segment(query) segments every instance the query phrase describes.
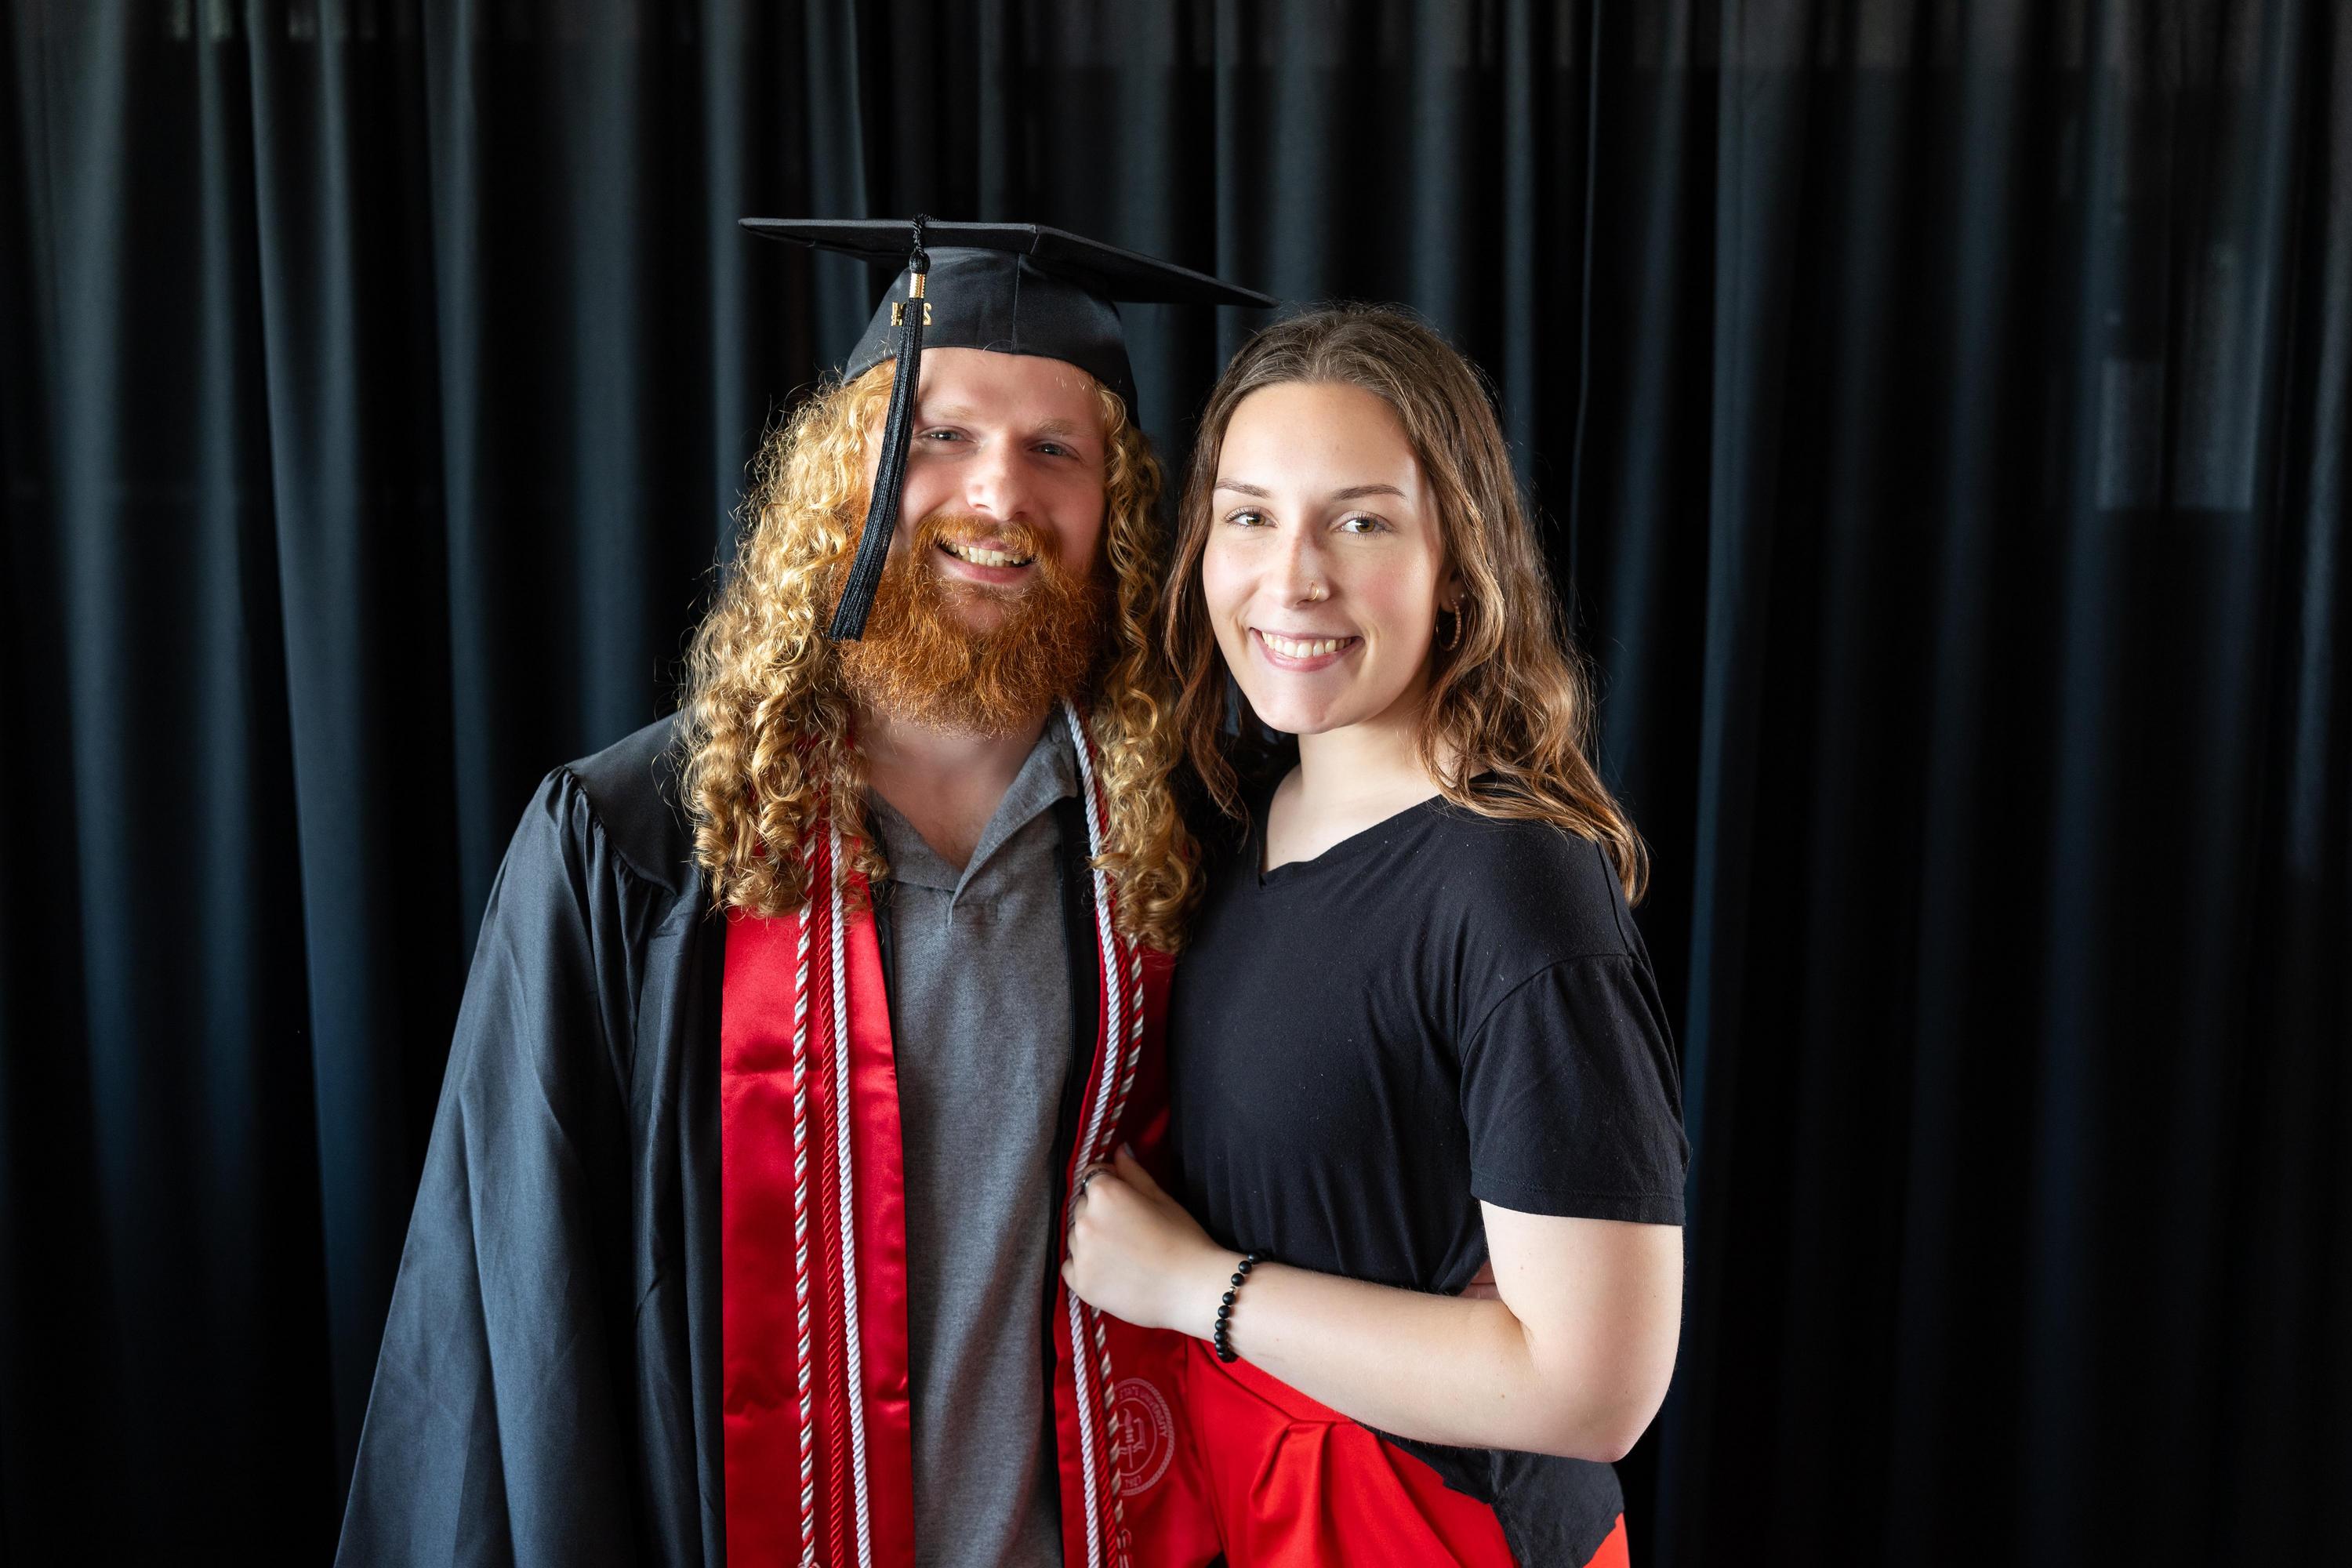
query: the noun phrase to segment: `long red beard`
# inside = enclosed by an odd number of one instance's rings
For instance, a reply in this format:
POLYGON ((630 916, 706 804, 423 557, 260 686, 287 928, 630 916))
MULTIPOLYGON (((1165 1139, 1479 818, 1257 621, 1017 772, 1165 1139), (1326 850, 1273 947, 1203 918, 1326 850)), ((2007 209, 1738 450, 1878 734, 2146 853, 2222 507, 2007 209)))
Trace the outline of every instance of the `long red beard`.
POLYGON ((843 679, 853 697, 894 718, 961 733, 992 737, 1013 732, 1058 699, 1081 691, 1101 643, 1100 619, 1107 595, 1100 574, 1075 575, 1052 551, 1052 541, 1021 523, 998 524, 974 517, 934 513, 913 526, 908 550, 885 565, 864 639, 838 646, 843 679), (975 542, 993 538, 1036 561, 1030 581, 1019 587, 1000 588, 947 577, 935 564, 935 551, 943 540, 975 542), (1005 607, 995 626, 975 631, 959 615, 959 605, 983 598, 998 598, 1005 607))

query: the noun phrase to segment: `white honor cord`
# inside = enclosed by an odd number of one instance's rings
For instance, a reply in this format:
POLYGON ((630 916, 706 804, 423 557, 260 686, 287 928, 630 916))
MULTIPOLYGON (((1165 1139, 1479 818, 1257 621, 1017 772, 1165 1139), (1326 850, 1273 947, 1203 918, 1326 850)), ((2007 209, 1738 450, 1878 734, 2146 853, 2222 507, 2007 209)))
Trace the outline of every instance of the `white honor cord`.
MULTIPOLYGON (((1099 1446, 1095 1428, 1095 1397, 1089 1384, 1094 1373, 1079 1299, 1072 1292, 1067 1296, 1085 1494, 1088 1568, 1103 1568, 1102 1519, 1097 1477, 1099 1446)), ((1105 1038, 1103 1082, 1096 1088, 1094 1110, 1081 1143, 1081 1168, 1100 1157, 1096 1148, 1118 1067, 1121 1016, 1119 977, 1112 942, 1106 879, 1098 869, 1091 871, 1108 1026, 1105 1038)), ((1078 762, 1088 834, 1089 860, 1101 853, 1100 812, 1087 737, 1075 705, 1065 700, 1064 711, 1078 762)))
MULTIPOLYGON (((1081 1145, 1081 1168, 1102 1159, 1104 1151, 1098 1148, 1122 1054, 1124 989, 1116 956, 1107 877, 1098 869, 1091 869, 1097 939, 1104 982, 1104 1000, 1108 1012, 1104 1076, 1081 1145)), ((1100 809, 1087 742, 1075 706, 1065 700, 1065 713, 1078 760, 1088 834, 1088 860, 1097 858, 1102 852, 1100 809)))

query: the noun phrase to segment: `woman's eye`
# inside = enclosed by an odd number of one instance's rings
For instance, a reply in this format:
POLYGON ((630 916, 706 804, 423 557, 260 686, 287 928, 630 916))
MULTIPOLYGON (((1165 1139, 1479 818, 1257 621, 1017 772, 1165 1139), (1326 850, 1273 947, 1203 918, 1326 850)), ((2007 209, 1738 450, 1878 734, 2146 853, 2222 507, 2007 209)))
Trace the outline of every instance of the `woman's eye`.
POLYGON ((1243 510, 1229 514, 1226 520, 1228 523, 1239 526, 1249 527, 1258 526, 1264 521, 1263 515, 1254 510, 1243 510))
POLYGON ((1358 514, 1343 520, 1340 524, 1341 531, 1361 534, 1385 531, 1388 526, 1382 519, 1367 514, 1358 514))

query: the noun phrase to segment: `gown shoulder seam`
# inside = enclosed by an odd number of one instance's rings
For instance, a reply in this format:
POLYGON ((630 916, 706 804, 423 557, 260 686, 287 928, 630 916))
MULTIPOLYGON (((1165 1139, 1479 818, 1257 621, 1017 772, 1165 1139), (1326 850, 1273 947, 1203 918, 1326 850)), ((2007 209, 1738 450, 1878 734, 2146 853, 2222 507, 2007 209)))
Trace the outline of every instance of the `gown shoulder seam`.
MULTIPOLYGON (((586 821, 619 866, 631 879, 649 889, 676 898, 691 894, 691 886, 681 886, 679 881, 647 869, 609 827, 586 781, 573 763, 561 763, 551 773, 561 777, 562 788, 576 799, 586 821)), ((690 861, 683 866, 687 884, 695 880, 690 861)), ((668 809, 668 802, 663 801, 664 809, 668 809)))

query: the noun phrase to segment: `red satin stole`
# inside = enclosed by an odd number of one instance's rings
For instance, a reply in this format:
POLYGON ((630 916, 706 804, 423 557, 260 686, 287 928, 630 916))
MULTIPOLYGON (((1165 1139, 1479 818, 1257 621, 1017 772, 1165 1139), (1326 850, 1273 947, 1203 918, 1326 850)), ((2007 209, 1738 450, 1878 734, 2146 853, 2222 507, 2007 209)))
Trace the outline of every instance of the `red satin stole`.
MULTIPOLYGON (((869 1561, 880 1568, 912 1568, 913 1552, 902 1144, 895 1065, 877 934, 861 878, 855 878, 840 933, 842 996, 833 991, 832 900, 822 896, 799 915, 771 919, 728 915, 720 1036, 722 1415, 728 1558, 734 1563, 800 1563, 803 1555, 803 1431, 796 1260, 801 1241, 808 1247, 810 1410, 807 1509, 818 1562, 856 1565, 862 1512, 869 1561), (808 1171, 806 1230, 798 1229, 793 1052, 803 921, 810 921, 803 1135, 808 1171), (858 1409, 851 1419, 845 1231, 855 1272, 858 1409), (845 1110, 836 1024, 846 1023, 845 1119, 851 1155, 851 1200, 845 1216, 838 1164, 845 1110), (861 1454, 866 1507, 856 1506, 861 1454)), ((828 888, 832 870, 820 855, 814 887, 828 888)))

